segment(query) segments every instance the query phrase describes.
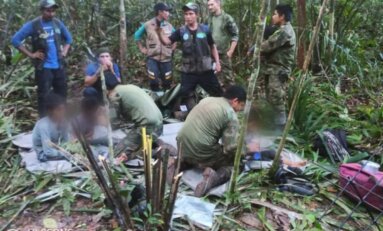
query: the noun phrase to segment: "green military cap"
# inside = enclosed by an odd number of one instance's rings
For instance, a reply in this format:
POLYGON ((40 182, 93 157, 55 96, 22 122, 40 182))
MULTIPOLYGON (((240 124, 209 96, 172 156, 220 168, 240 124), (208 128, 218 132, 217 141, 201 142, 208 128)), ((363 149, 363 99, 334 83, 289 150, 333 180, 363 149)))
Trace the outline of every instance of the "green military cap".
POLYGON ((184 11, 186 11, 190 10, 196 12, 194 13, 198 13, 199 9, 199 7, 196 3, 190 2, 188 3, 182 7, 183 12, 184 11))

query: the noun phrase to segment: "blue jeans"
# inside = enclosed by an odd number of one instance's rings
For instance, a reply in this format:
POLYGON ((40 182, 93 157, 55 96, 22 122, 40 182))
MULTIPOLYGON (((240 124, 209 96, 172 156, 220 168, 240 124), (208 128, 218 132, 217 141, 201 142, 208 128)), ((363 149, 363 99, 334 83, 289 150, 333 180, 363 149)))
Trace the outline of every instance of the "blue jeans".
POLYGON ((172 81, 172 63, 170 62, 160 62, 151 58, 147 58, 147 69, 148 75, 150 79, 150 87, 152 91, 159 91, 160 89, 160 83, 161 85, 163 90, 166 90, 170 88, 172 81))
POLYGON ((89 86, 90 87, 85 87, 83 91, 83 94, 84 98, 91 98, 89 97, 95 98, 101 102, 103 101, 103 97, 102 92, 98 91, 95 87, 89 86))

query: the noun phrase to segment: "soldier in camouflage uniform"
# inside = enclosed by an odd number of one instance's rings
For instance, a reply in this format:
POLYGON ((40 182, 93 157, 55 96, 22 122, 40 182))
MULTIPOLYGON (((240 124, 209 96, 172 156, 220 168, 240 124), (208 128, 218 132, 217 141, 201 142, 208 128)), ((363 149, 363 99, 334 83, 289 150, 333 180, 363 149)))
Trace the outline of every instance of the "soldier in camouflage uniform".
POLYGON ((120 123, 118 127, 123 129, 126 135, 115 147, 114 152, 115 156, 120 156, 119 160, 122 161, 129 160, 134 158, 134 153, 142 146, 141 128, 146 126, 147 134, 153 136, 154 143, 162 133, 163 127, 163 118, 161 112, 158 108, 153 100, 145 91, 138 87, 130 84, 126 85, 117 85, 118 82, 109 83, 108 79, 105 79, 108 90, 108 97, 111 103, 112 108, 111 113, 111 121, 120 123))
POLYGON ((267 100, 272 107, 275 113, 275 123, 278 128, 284 127, 286 120, 286 91, 288 78, 291 72, 295 59, 296 38, 295 33, 290 22, 292 14, 292 10, 290 6, 281 4, 276 6, 272 20, 273 24, 277 26, 278 28, 269 38, 262 42, 260 49, 263 60, 261 66, 261 73, 260 77, 264 82, 264 86, 267 100))
POLYGON ((209 0, 207 4, 210 12, 210 15, 208 19, 208 24, 217 47, 220 58, 221 66, 221 72, 216 74, 220 82, 221 86, 225 89, 234 84, 234 78, 231 59, 237 45, 239 37, 239 30, 233 18, 228 14, 224 12, 221 8, 221 0, 209 0))
POLYGON ((225 92, 223 97, 209 97, 202 100, 191 111, 187 118, 183 127, 178 134, 177 141, 181 150, 182 156, 181 164, 182 162, 181 170, 192 167, 198 167, 204 169, 204 177, 203 181, 199 183, 195 191, 195 195, 199 197, 202 196, 212 188, 225 182, 230 178, 231 172, 231 166, 233 165, 235 153, 237 146, 238 133, 240 125, 236 113, 243 110, 246 99, 246 92, 242 87, 236 86, 231 86, 225 92), (222 145, 218 142, 222 138, 222 145))

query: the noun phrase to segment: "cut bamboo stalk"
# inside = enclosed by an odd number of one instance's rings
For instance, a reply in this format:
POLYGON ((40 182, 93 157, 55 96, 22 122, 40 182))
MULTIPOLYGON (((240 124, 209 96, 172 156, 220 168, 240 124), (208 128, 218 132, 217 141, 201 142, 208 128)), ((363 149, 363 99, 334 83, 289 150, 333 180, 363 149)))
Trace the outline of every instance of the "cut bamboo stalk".
POLYGON ((168 166, 169 152, 167 149, 166 151, 162 150, 161 159, 162 166, 161 174, 160 187, 159 191, 160 195, 159 198, 161 198, 160 204, 159 205, 159 209, 161 210, 163 209, 164 195, 165 197, 166 182, 167 172, 168 166))
POLYGON ((161 163, 159 159, 157 159, 153 165, 153 169, 152 188, 152 203, 153 213, 157 213, 159 209, 159 201, 161 200, 159 197, 159 190, 158 190, 160 186, 160 177, 161 163))
POLYGON ((179 175, 178 174, 180 170, 181 165, 182 153, 182 142, 177 142, 178 149, 177 160, 176 165, 174 169, 174 173, 173 176, 179 175))
POLYGON ((108 184, 96 159, 94 158, 93 153, 89 145, 84 136, 79 129, 79 125, 77 119, 73 123, 73 127, 76 135, 82 147, 88 158, 92 168, 96 175, 98 180, 97 182, 104 193, 107 201, 107 204, 112 207, 114 214, 117 218, 118 223, 123 230, 125 230, 129 228, 132 229, 134 228, 133 223, 128 214, 124 214, 123 211, 126 211, 120 209, 121 204, 115 198, 120 198, 120 194, 115 194, 109 189, 108 184))
MULTIPOLYGON (((253 98, 254 91, 258 76, 259 76, 260 64, 260 48, 263 37, 264 30, 266 23, 266 19, 267 9, 271 0, 262 0, 260 9, 259 20, 257 24, 257 28, 256 43, 253 58, 253 62, 257 63, 257 67, 251 75, 250 80, 247 91, 247 96, 243 119, 241 124, 242 124, 238 140, 238 144, 235 156, 233 173, 231 179, 229 192, 231 196, 235 193, 236 189, 237 178, 239 174, 239 167, 242 154, 242 149, 244 144, 245 134, 247 130, 247 126, 253 98)), ((234 197, 231 198, 234 199, 234 197)))
POLYGON ((129 227, 134 227, 133 220, 132 222, 131 216, 131 212, 129 206, 125 203, 123 201, 119 193, 119 191, 117 187, 116 188, 116 184, 114 181, 112 172, 109 166, 104 157, 100 156, 99 157, 99 158, 106 172, 115 195, 116 195, 116 199, 118 203, 119 207, 123 212, 124 215, 127 219, 129 223, 129 227))
POLYGON ((182 177, 183 173, 179 173, 178 175, 173 178, 173 182, 170 193, 166 210, 164 213, 166 215, 162 216, 165 218, 164 223, 164 230, 169 230, 170 226, 171 219, 173 212, 179 186, 180 181, 182 177))
POLYGON ((312 56, 313 52, 319 33, 320 28, 321 26, 322 18, 326 9, 326 6, 329 0, 324 0, 320 9, 313 35, 311 39, 309 47, 306 56, 303 67, 303 74, 300 78, 297 90, 293 98, 292 102, 285 127, 272 165, 269 172, 269 177, 274 177, 275 174, 280 165, 280 160, 282 151, 284 147, 286 140, 293 118, 294 113, 300 94, 301 94, 303 85, 305 80, 308 75, 308 68, 311 61, 312 56))

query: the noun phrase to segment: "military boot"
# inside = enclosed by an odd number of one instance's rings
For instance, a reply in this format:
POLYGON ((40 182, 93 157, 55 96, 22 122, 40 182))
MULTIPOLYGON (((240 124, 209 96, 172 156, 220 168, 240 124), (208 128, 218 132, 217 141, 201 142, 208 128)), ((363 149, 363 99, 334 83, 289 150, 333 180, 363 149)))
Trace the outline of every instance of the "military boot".
POLYGON ((231 169, 228 167, 222 167, 220 168, 216 171, 209 167, 206 167, 203 173, 203 179, 197 186, 195 190, 194 195, 197 197, 201 197, 203 196, 209 191, 213 188, 226 182, 230 179, 231 173, 231 169))

